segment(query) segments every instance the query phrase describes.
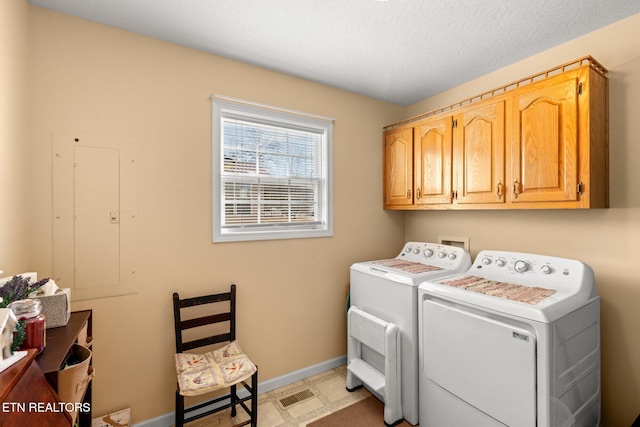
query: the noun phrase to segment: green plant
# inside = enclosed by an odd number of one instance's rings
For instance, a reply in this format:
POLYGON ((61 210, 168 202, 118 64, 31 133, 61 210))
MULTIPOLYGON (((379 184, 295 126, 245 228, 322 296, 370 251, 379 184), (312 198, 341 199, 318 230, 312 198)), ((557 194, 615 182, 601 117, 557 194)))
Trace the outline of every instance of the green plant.
POLYGON ((16 352, 24 341, 26 336, 25 327, 24 321, 19 321, 16 323, 16 327, 13 338, 13 341, 11 345, 11 353, 16 352))

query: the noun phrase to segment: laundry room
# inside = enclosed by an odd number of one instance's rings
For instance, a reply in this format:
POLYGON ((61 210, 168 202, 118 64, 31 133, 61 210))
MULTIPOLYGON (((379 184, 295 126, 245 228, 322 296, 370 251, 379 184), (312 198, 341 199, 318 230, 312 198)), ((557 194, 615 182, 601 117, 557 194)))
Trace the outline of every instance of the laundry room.
MULTIPOLYGON (((60 288, 71 288, 71 311, 91 310, 93 343, 92 415, 96 416, 130 408, 132 426, 172 426, 176 387, 173 291, 187 297, 228 290, 231 283, 237 286, 238 342, 258 368, 263 392, 344 365, 347 353, 346 300, 353 263, 395 258, 408 242, 466 242, 471 263, 484 250, 516 252, 579 260, 592 268, 600 301, 601 426, 629 427, 640 414, 640 342, 636 328, 640 325, 638 266, 640 229, 640 168, 632 163, 640 160, 640 16, 638 12, 534 54, 503 63, 498 50, 491 59, 505 65, 404 105, 324 84, 232 58, 222 56, 42 7, 26 0, 13 0, 0 4, 0 262, 1 277, 29 272, 54 279, 60 288), (608 207, 524 209, 384 209, 384 128, 590 55, 607 70, 608 207), (295 129, 311 129, 319 119, 328 122, 332 132, 330 230, 320 237, 214 241, 216 207, 212 181, 212 118, 216 99, 247 102, 285 112, 304 112, 317 121, 295 129), (107 223, 120 226, 117 275, 128 274, 117 288, 103 282, 115 272, 98 262, 86 271, 74 270, 74 263, 85 262, 75 247, 99 248, 104 259, 116 255, 101 245, 103 238, 74 238, 73 193, 67 192, 76 172, 95 178, 95 186, 119 185, 121 209, 108 211, 107 223), (79 169, 66 155, 77 142, 86 143, 80 154, 103 168, 79 169), (72 285, 65 273, 75 277, 79 284, 72 285)), ((513 191, 514 181, 501 183, 504 191, 513 191)))

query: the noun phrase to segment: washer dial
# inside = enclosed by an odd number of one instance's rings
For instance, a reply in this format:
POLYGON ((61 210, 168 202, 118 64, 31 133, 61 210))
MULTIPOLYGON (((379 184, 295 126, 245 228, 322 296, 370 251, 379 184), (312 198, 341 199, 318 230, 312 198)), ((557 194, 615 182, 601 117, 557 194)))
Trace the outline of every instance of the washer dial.
POLYGON ((523 273, 529 269, 529 264, 525 261, 521 260, 517 260, 514 265, 514 270, 519 273, 523 273))

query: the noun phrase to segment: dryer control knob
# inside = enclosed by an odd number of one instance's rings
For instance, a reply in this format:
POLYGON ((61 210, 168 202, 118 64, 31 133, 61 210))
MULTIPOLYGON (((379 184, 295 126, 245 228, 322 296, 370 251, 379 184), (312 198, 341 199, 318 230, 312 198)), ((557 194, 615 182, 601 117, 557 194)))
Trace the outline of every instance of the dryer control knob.
POLYGON ((438 256, 441 258, 445 258, 446 257, 446 253, 444 252, 439 252, 438 256))
POLYGON ((417 248, 415 248, 414 250, 413 248, 413 253, 415 254, 419 254, 420 252, 421 251, 417 248))
POLYGON ((449 259, 451 260, 455 260, 457 257, 455 253, 450 253, 448 256, 449 259))
POLYGON ((519 273, 522 273, 528 270, 529 268, 529 266, 527 262, 520 260, 519 260, 515 262, 514 266, 514 270, 519 273))
POLYGON ((503 267, 505 265, 505 261, 503 259, 500 259, 496 260, 496 265, 499 267, 503 267))
POLYGON ((487 265, 489 265, 491 263, 491 259, 486 257, 482 259, 482 264, 487 265))
POLYGON ((433 254, 434 253, 432 249, 425 249, 423 253, 425 257, 431 257, 433 254))
POLYGON ((411 253, 412 249, 411 247, 406 247, 405 250, 406 253, 411 253))
POLYGON ((552 268, 548 265, 543 265, 541 268, 542 273, 546 274, 550 274, 552 272, 552 268))

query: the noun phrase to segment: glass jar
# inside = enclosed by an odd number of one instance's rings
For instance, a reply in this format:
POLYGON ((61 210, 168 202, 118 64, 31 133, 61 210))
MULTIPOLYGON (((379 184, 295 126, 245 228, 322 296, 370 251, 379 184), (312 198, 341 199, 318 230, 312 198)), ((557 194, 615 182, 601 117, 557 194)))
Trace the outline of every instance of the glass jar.
POLYGON ((42 312, 42 306, 40 300, 36 299, 25 299, 12 302, 8 307, 11 311, 15 322, 21 321, 24 323, 25 339, 18 349, 23 350, 33 348, 37 349, 39 354, 43 351, 46 345, 46 321, 45 316, 42 312))

